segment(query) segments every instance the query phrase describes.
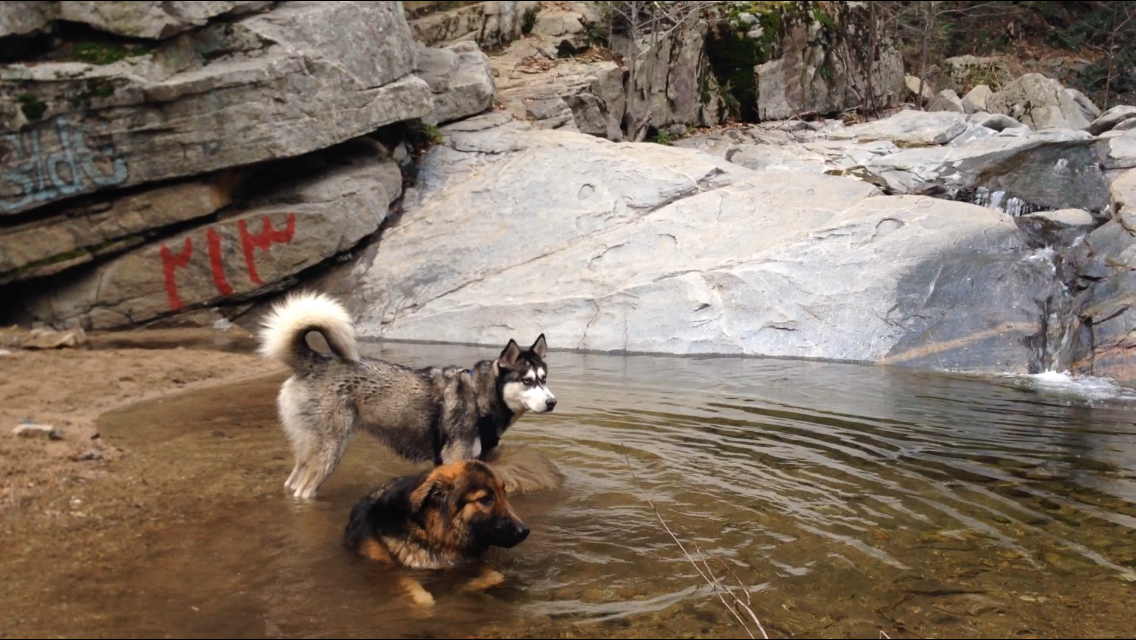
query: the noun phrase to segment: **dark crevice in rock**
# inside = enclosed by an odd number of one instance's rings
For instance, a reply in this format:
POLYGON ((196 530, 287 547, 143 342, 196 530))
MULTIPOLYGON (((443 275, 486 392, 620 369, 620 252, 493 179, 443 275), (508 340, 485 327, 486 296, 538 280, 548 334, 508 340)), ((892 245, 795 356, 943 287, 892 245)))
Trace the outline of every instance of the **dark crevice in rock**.
POLYGON ((54 22, 52 32, 0 38, 0 65, 21 62, 39 63, 48 62, 80 62, 97 65, 109 64, 129 57, 142 55, 157 48, 160 44, 150 40, 126 37, 107 33, 81 23, 59 20, 54 22))

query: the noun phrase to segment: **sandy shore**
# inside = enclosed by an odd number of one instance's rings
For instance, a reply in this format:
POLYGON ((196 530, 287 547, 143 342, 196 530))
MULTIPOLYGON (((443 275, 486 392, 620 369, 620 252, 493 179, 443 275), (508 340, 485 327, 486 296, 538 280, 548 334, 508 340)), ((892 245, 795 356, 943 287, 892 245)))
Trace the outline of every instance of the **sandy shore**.
POLYGON ((112 472, 110 462, 128 453, 101 440, 94 424, 101 413, 137 402, 179 392, 284 371, 283 367, 253 355, 253 336, 234 326, 227 332, 205 329, 127 332, 89 336, 89 343, 81 347, 46 350, 6 349, 0 357, 0 462, 0 513, 33 500, 68 476, 94 480, 112 472), (57 435, 16 436, 12 431, 25 421, 55 427, 57 435))

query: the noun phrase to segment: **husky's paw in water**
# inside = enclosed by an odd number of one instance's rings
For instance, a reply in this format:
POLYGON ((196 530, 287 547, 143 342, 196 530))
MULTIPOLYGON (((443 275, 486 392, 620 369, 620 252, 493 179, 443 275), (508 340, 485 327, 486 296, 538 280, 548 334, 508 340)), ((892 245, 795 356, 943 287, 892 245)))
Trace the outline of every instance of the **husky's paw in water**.
MULTIPOLYGON (((407 569, 448 569, 476 562, 491 547, 513 548, 529 536, 529 528, 514 512, 507 498, 502 480, 489 466, 479 461, 462 461, 435 467, 430 471, 395 478, 375 489, 352 509, 343 540, 348 549, 370 560, 407 569)), ((400 587, 419 606, 431 606, 434 602, 433 596, 414 578, 404 575, 399 579, 400 587)), ((498 572, 482 567, 481 575, 467 584, 465 591, 480 591, 500 584, 505 578, 498 572)))
POLYGON ((522 349, 512 339, 495 360, 482 360, 469 369, 456 367, 415 369, 359 355, 354 327, 346 308, 329 296, 312 292, 297 292, 271 310, 260 334, 260 352, 287 365, 295 373, 284 382, 278 396, 279 417, 295 454, 295 466, 284 487, 297 498, 310 499, 340 462, 353 432, 361 426, 410 462, 432 461, 436 465, 464 460, 483 459, 495 449, 506 430, 526 412, 550 413, 558 402, 547 386, 546 341, 542 333, 529 349, 522 349), (309 332, 322 334, 332 352, 329 357, 313 350, 305 340, 309 332))

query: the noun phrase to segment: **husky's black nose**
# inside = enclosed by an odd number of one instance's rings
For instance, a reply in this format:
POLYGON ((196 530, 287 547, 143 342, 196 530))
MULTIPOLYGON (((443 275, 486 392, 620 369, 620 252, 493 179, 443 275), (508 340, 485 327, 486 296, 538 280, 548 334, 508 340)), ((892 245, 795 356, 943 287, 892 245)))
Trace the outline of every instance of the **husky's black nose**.
POLYGON ((554 398, 550 398, 546 403, 546 407, 547 407, 546 411, 551 412, 555 407, 558 401, 554 398))
POLYGON ((518 523, 517 530, 517 545, 524 541, 529 536, 530 530, 528 526, 523 523, 518 523))

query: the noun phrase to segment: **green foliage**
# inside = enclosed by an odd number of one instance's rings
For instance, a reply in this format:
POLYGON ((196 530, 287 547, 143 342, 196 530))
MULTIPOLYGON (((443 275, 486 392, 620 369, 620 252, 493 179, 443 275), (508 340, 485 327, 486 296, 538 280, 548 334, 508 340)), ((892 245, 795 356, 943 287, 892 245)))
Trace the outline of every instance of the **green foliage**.
POLYGON ((74 45, 72 54, 75 60, 97 65, 104 65, 111 64, 130 56, 132 52, 128 49, 120 45, 89 42, 79 42, 74 45))
POLYGON ((424 124, 422 126, 422 130, 423 134, 430 143, 435 145, 443 143, 443 136, 439 128, 433 124, 424 124))
POLYGON ((29 121, 37 121, 42 118, 47 109, 47 104, 32 94, 25 93, 20 95, 16 98, 22 112, 29 121))

